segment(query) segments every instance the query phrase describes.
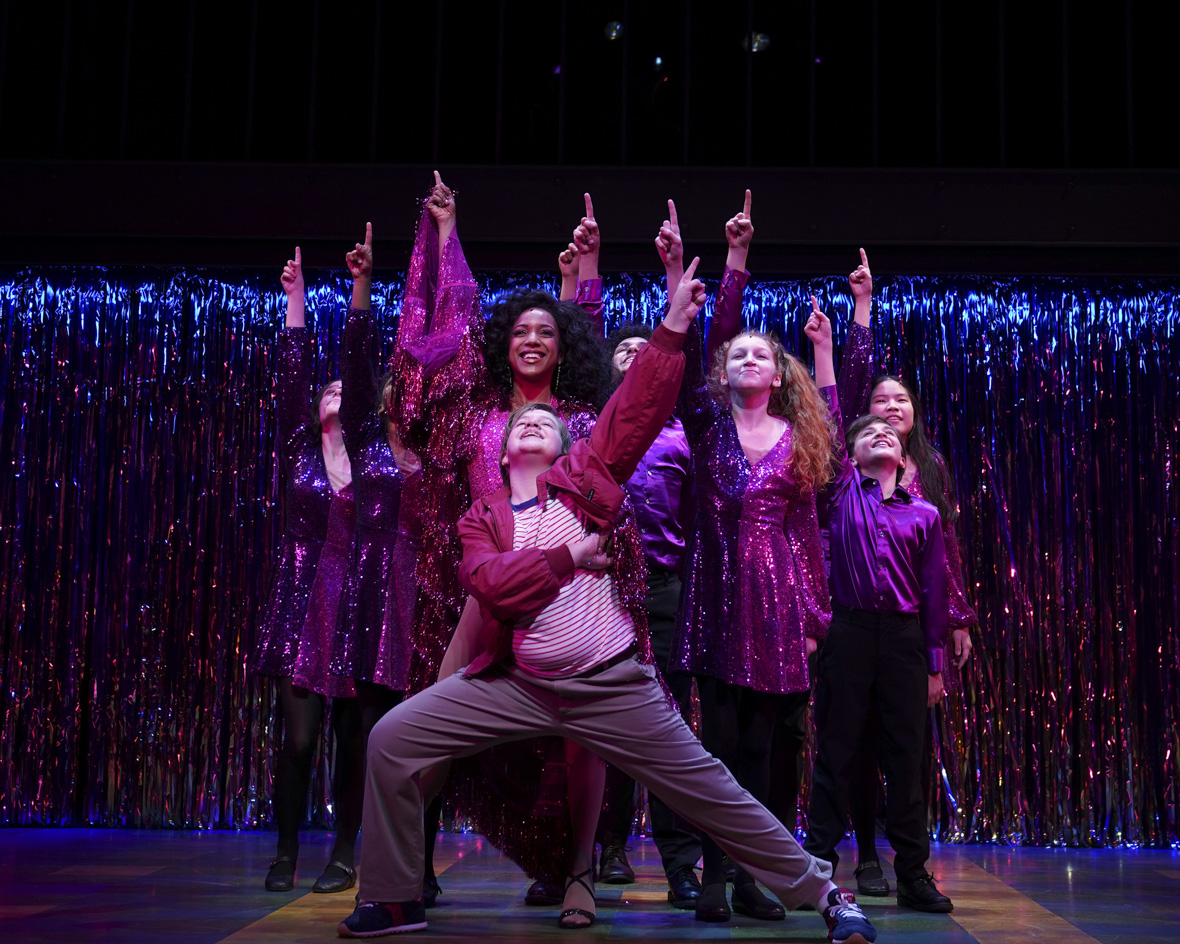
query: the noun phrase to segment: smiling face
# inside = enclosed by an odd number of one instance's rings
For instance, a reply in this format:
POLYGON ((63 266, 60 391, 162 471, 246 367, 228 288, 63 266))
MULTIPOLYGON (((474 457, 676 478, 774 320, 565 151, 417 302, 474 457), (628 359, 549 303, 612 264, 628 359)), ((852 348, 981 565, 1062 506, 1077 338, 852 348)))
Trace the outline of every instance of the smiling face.
POLYGON ((329 419, 339 414, 342 389, 342 382, 338 380, 329 384, 322 392, 319 399, 318 414, 321 426, 326 425, 329 419))
POLYGON ((735 392, 746 394, 763 392, 782 385, 782 376, 773 347, 766 339, 752 335, 740 335, 731 342, 726 355, 725 370, 720 382, 735 392))
POLYGON ((565 452, 563 446, 562 421, 548 409, 535 407, 526 407, 516 413, 515 418, 505 437, 500 464, 506 468, 519 463, 526 463, 534 467, 549 467, 565 452))
POLYGON ((541 308, 530 308, 523 311, 514 325, 510 336, 508 356, 509 366, 515 380, 543 381, 550 378, 560 362, 559 333, 553 314, 541 308))
POLYGON ((639 351, 649 341, 642 337, 631 337, 621 341, 616 347, 612 359, 612 366, 621 374, 625 374, 639 351))
POLYGON ((887 420, 881 419, 867 424, 856 433, 852 444, 851 459, 852 464, 860 468, 885 462, 897 467, 902 465, 904 453, 897 430, 887 420))
POLYGON ((895 429, 903 441, 914 427, 914 408, 910 395, 903 385, 892 379, 887 379, 880 382, 874 389, 871 396, 870 413, 883 418, 895 429))

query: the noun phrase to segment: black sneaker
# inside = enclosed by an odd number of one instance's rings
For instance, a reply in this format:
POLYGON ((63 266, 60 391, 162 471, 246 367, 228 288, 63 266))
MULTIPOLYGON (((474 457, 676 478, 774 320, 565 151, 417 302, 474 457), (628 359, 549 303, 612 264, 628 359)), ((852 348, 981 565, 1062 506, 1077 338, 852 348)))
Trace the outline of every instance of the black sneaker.
POLYGON ((876 937, 876 931, 855 901, 855 897, 850 890, 843 889, 834 889, 829 894, 828 903, 823 912, 823 916, 828 926, 828 940, 835 944, 872 944, 876 937))
POLYGON ((890 890, 889 882, 884 876, 879 860, 874 859, 859 863, 854 873, 857 884, 857 893, 864 896, 875 897, 889 896, 890 890))
POLYGON ((950 913, 953 909, 953 902, 937 889, 934 877, 929 873, 924 873, 912 881, 897 880, 897 897, 898 905, 929 913, 950 913))
POLYGON ((627 859, 626 852, 626 847, 620 844, 611 843, 603 845, 599 871, 599 881, 606 884, 633 884, 636 879, 635 874, 627 859))
POLYGON ((425 910, 420 899, 409 902, 366 902, 359 904, 351 915, 338 925, 338 935, 347 938, 366 938, 427 929, 425 910))
POLYGON ((668 896, 668 903, 676 909, 694 909, 703 889, 692 866, 685 866, 674 870, 667 877, 669 887, 668 896))
POLYGON ((533 882, 526 891, 524 904, 532 906, 550 906, 560 904, 564 901, 564 889, 562 885, 547 878, 540 878, 533 882))
POLYGON ((424 878, 422 898, 423 904, 425 908, 430 908, 435 907, 442 890, 437 878, 434 874, 429 874, 424 878))

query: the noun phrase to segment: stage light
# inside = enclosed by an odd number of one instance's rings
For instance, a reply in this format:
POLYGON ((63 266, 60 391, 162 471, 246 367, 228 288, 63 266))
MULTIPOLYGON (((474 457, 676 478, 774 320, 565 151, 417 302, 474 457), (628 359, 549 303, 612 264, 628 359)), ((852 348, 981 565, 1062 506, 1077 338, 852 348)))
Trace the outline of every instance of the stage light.
POLYGON ((771 42, 769 34, 758 32, 753 32, 744 38, 742 44, 743 49, 756 53, 767 50, 771 42))
POLYGON ((620 38, 623 30, 622 24, 618 21, 611 21, 606 24, 604 31, 605 36, 608 41, 614 41, 620 38))

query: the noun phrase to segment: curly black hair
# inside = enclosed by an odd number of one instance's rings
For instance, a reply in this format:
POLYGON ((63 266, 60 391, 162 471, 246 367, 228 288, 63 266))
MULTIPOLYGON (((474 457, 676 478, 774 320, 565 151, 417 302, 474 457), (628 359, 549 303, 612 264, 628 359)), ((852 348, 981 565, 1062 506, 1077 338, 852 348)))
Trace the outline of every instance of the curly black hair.
POLYGON ((575 304, 558 300, 544 290, 514 293, 498 299, 484 327, 484 358, 496 386, 506 400, 510 398, 513 387, 513 379, 508 357, 509 344, 512 330, 522 313, 531 308, 539 308, 551 314, 557 326, 561 362, 554 394, 559 399, 586 403, 598 410, 605 404, 611 390, 609 358, 602 341, 596 334, 583 311, 575 304))
POLYGON ((625 340, 635 337, 649 339, 653 333, 653 327, 647 323, 634 321, 628 321, 621 325, 607 336, 606 343, 608 354, 612 356, 620 343, 625 340))

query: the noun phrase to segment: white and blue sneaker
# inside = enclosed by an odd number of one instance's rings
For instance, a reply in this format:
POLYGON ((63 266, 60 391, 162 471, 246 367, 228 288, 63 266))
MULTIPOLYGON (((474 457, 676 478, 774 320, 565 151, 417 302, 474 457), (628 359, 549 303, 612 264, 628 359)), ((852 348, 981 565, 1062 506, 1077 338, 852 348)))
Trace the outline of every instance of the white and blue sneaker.
POLYGON ((854 894, 848 889, 834 889, 829 893, 827 906, 822 913, 829 928, 828 939, 833 944, 872 944, 876 938, 876 931, 856 902, 854 894))
POLYGON ((348 938, 367 938, 427 929, 423 902, 419 899, 411 902, 367 902, 359 903, 353 913, 337 926, 338 936, 348 938))

